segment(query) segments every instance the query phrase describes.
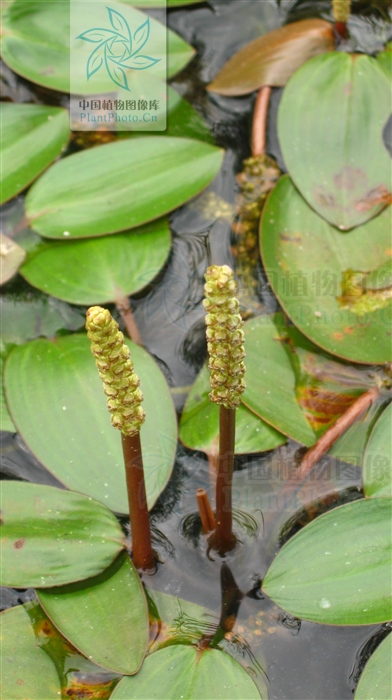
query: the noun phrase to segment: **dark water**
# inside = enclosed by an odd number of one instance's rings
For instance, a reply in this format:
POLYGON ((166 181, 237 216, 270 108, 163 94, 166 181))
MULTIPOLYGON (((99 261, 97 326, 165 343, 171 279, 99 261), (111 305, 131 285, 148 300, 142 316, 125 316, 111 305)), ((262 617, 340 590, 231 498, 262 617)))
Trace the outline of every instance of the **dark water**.
MULTIPOLYGON (((267 503, 252 535, 252 523, 238 523, 236 527, 241 544, 223 561, 215 555, 207 557, 207 542, 200 532, 196 511, 195 490, 202 485, 212 494, 212 480, 207 459, 200 453, 179 446, 172 480, 153 512, 154 540, 162 562, 154 577, 145 577, 145 586, 195 602, 212 610, 217 625, 221 614, 222 596, 221 578, 237 621, 233 632, 250 644, 250 651, 238 639, 230 642, 237 658, 256 673, 255 680, 262 687, 267 684, 270 698, 278 700, 343 700, 352 698, 360 670, 377 643, 387 632, 388 626, 332 627, 296 620, 289 616, 260 594, 259 584, 280 545, 282 528, 289 517, 300 520, 305 501, 294 501, 284 512, 272 502, 267 503), (257 671, 256 658, 265 672, 257 671)), ((234 265, 230 245, 231 222, 225 217, 216 215, 221 202, 233 203, 235 199, 235 175, 249 151, 250 124, 254 96, 227 98, 206 93, 204 87, 233 53, 253 39, 285 22, 312 16, 329 18, 330 2, 305 2, 257 0, 214 0, 208 3, 169 12, 169 25, 197 49, 197 55, 188 68, 173 80, 174 87, 195 106, 207 121, 218 144, 227 149, 222 172, 208 190, 215 194, 216 210, 206 211, 205 200, 190 203, 171 215, 173 246, 168 264, 152 286, 132 301, 135 317, 144 345, 156 359, 170 384, 177 409, 181 410, 188 390, 205 358, 204 313, 202 307, 204 270, 209 263, 234 265)), ((256 457, 242 457, 237 459, 234 486, 235 505, 242 513, 247 511, 244 494, 263 488, 264 493, 281 479, 279 465, 293 463, 298 445, 290 443, 276 452, 256 457), (267 466, 272 471, 271 481, 260 483, 260 475, 267 466)), ((392 34, 391 28, 386 19, 386 4, 356 2, 350 24, 351 38, 342 49, 376 53, 392 34)), ((2 476, 56 485, 56 480, 31 456, 19 437, 5 435, 2 476)), ((4 77, 6 94, 16 101, 64 103, 66 98, 33 86, 5 69, 4 77)), ((359 474, 355 473, 352 479, 320 481, 306 491, 306 500, 313 502, 332 492, 338 493, 336 504, 359 497, 359 474)), ((269 121, 267 150, 284 168, 276 137, 275 120, 281 89, 273 92, 269 121)), ((64 327, 75 331, 83 325, 83 310, 61 303, 61 309, 53 299, 55 313, 64 315, 64 327)), ((278 308, 260 271, 259 290, 262 310, 268 313, 278 308)), ((21 218, 23 198, 4 206, 5 221, 15 226, 21 218)), ((20 278, 5 286, 5 299, 29 295, 29 288, 20 278)), ((2 600, 3 608, 31 599, 31 592, 5 591, 2 600)), ((32 299, 44 296, 34 292, 32 299)))

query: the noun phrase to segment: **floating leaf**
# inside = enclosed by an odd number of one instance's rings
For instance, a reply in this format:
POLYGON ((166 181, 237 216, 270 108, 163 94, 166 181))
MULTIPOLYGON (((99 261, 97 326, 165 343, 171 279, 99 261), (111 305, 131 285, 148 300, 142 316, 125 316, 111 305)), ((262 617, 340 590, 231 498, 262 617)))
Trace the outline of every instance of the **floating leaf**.
POLYGON ((149 655, 169 643, 194 643, 200 640, 204 633, 215 633, 217 625, 214 614, 210 610, 192 602, 147 588, 146 594, 149 611, 150 627, 150 638, 154 640, 149 647, 149 655))
POLYGON ((296 617, 326 624, 355 625, 362 624, 373 624, 390 620, 392 612, 390 594, 391 568, 391 498, 359 500, 337 508, 317 518, 291 539, 282 549, 272 563, 263 582, 263 590, 276 603, 296 617))
MULTIPOLYGON (((170 85, 167 85, 168 106, 167 121, 167 129, 161 135, 175 137, 185 137, 202 141, 207 143, 214 144, 214 139, 207 124, 193 106, 179 95, 170 85)), ((149 132, 134 132, 118 131, 118 138, 127 138, 131 136, 139 138, 150 135, 149 132)))
MULTIPOLYGON (((204 451, 208 454, 217 453, 219 437, 219 406, 211 402, 208 395, 210 390, 208 367, 204 366, 197 378, 188 396, 181 418, 179 436, 184 445, 193 449, 204 451)), ((241 404, 236 412, 236 434, 235 453, 243 453, 259 452, 273 449, 285 442, 286 438, 241 404)))
POLYGON ((123 553, 108 569, 99 575, 82 582, 56 588, 37 591, 38 598, 46 613, 63 635, 83 654, 95 663, 117 673, 134 674, 139 670, 147 649, 149 632, 147 605, 140 579, 127 554, 123 553))
POLYGON ((386 46, 384 51, 380 52, 377 56, 377 60, 383 69, 384 69, 390 78, 392 71, 392 42, 389 42, 386 46))
MULTIPOLYGON (((16 0, 6 8, 3 17, 3 39, 2 56, 4 61, 18 74, 37 84, 66 93, 70 92, 70 9, 69 0, 58 2, 42 2, 42 0, 31 0, 26 7, 25 0, 16 0)), ((166 53, 166 31, 168 40, 168 78, 184 68, 196 51, 179 36, 154 19, 150 18, 151 25, 154 29, 156 48, 163 46, 166 53)), ((92 3, 82 3, 78 8, 78 24, 93 28, 96 20, 96 9, 92 3)), ((89 88, 91 94, 110 92, 113 86, 108 76, 102 71, 98 77, 97 73, 89 88)), ((131 18, 130 24, 137 27, 146 16, 128 4, 126 15, 131 18)), ((82 62, 76 68, 73 76, 74 88, 79 80, 83 86, 81 92, 85 93, 85 66, 82 62), (80 79, 75 72, 80 69, 80 79)), ((94 42, 103 41, 102 28, 100 37, 96 29, 94 42)), ((155 53, 154 59, 164 58, 164 54, 155 53)), ((91 30, 87 30, 89 41, 93 41, 91 30)))
MULTIPOLYGON (((17 430, 14 425, 8 410, 5 400, 3 388, 3 381, 1 386, 0 401, 0 417, 1 421, 0 426, 0 430, 14 433, 18 431, 17 430)), ((0 353, 0 375, 2 381, 4 359, 0 353)))
POLYGON ((318 54, 333 51, 334 47, 334 40, 333 27, 329 22, 319 19, 305 19, 279 28, 260 37, 251 42, 231 57, 208 87, 209 91, 228 96, 236 96, 246 94, 266 85, 273 86, 284 86, 296 70, 310 58, 318 54))
MULTIPOLYGON (((281 314, 253 319, 244 324, 247 373, 253 380, 248 383, 242 399, 244 404, 274 428, 309 447, 339 417, 358 396, 375 384, 366 371, 347 367, 324 355, 292 326, 286 325, 281 314)), ((369 425, 374 419, 378 409, 375 404, 333 447, 334 456, 361 466, 369 425)))
POLYGON ((202 190, 217 174, 221 165, 223 152, 211 145, 189 139, 154 136, 108 144, 78 153, 61 160, 46 172, 30 191, 26 201, 27 215, 36 231, 49 238, 72 238, 97 236, 134 227, 157 218, 181 205, 202 190))
POLYGON ((280 104, 278 116, 278 133, 284 159, 294 183, 311 206, 325 219, 342 230, 350 229, 367 221, 379 213, 390 200, 390 158, 382 139, 382 133, 390 114, 390 88, 388 77, 374 58, 364 55, 334 52, 313 58, 294 74, 285 90, 280 104))
POLYGON ((69 136, 69 116, 67 111, 61 108, 38 105, 2 103, 1 108, 2 130, 2 183, 1 202, 6 201, 21 191, 41 173, 61 152, 67 144, 69 136))
MULTIPOLYGON (((83 697, 100 700, 108 700, 110 694, 119 679, 118 674, 104 670, 83 656, 61 635, 36 600, 23 605, 30 618, 30 623, 36 639, 36 645, 45 651, 55 665, 61 681, 63 697, 73 700, 83 697)), ((62 588, 55 589, 60 592, 62 588)))
POLYGON ((329 352, 355 362, 380 364, 392 360, 390 332, 392 301, 392 286, 382 290, 366 290, 365 284, 352 292, 348 289, 344 291, 351 270, 365 272, 376 270, 391 255, 390 236, 391 225, 390 212, 388 208, 377 217, 347 234, 337 230, 322 219, 309 207, 287 177, 282 178, 271 194, 264 210, 261 226, 261 248, 265 268, 274 291, 283 307, 297 327, 314 342, 329 352))
POLYGON ((290 436, 308 446, 312 445, 316 437, 315 433, 306 419, 296 399, 295 390, 296 378, 284 340, 285 334, 279 327, 280 317, 274 317, 278 324, 274 324, 274 318, 266 316, 251 320, 244 324, 247 371, 248 375, 252 377, 252 382, 248 381, 243 397, 244 404, 282 433, 290 436))
POLYGON ((369 700, 370 697, 373 700, 385 700, 392 696, 392 677, 390 660, 392 656, 392 636, 390 633, 378 646, 371 656, 362 673, 354 696, 354 700, 369 700))
POLYGON ((1 347, 3 352, 15 344, 20 344, 28 340, 32 340, 41 336, 50 337, 65 330, 73 331, 84 328, 85 316, 81 311, 73 309, 64 303, 56 299, 38 294, 34 289, 19 296, 12 294, 4 294, 0 301, 0 312, 2 320, 2 330, 1 347))
MULTIPOLYGON (((173 7, 177 7, 192 4, 204 3, 207 0, 138 0, 135 2, 132 0, 132 3, 141 8, 146 7, 173 7)), ((128 2, 128 0, 125 1, 128 2)))
POLYGON ((0 249, 1 273, 0 284, 2 285, 14 276, 23 262, 26 255, 25 251, 10 238, 0 232, 0 249))
POLYGON ((168 84, 168 115, 167 119, 168 123, 166 134, 170 136, 185 137, 196 139, 209 143, 214 144, 214 139, 207 124, 202 117, 191 104, 184 99, 168 84))
POLYGON ((111 700, 152 700, 159 686, 159 693, 167 700, 177 700, 181 695, 190 700, 255 700, 260 700, 260 695, 256 685, 244 668, 230 656, 224 652, 214 649, 199 650, 192 646, 174 645, 155 652, 146 659, 140 672, 132 678, 124 678, 118 685, 111 696, 111 700))
POLYGON ((167 220, 162 219, 140 229, 106 237, 81 241, 52 243, 29 259, 20 272, 30 284, 49 294, 75 304, 93 305, 113 301, 137 292, 151 282, 165 263, 170 250, 171 239, 167 220))
POLYGON ((1 614, 1 643, 2 671, 1 684, 2 696, 8 700, 26 700, 26 698, 45 698, 45 700, 58 700, 61 694, 61 684, 55 666, 44 650, 37 645, 36 640, 29 616, 24 606, 18 606, 1 614))
POLYGON ((2 585, 14 587, 42 587, 59 586, 73 581, 86 579, 99 573, 108 567, 124 546, 122 531, 116 519, 105 506, 81 494, 62 490, 49 486, 5 481, 2 485, 2 518, 1 525, 2 547, 2 585))
POLYGON ((365 494, 372 497, 388 496, 392 496, 392 457, 391 453, 392 437, 392 404, 390 404, 381 415, 374 427, 367 444, 364 457, 363 478, 365 494))
MULTIPOLYGON (((87 337, 83 335, 73 335, 50 340, 41 339, 14 348, 7 358, 5 372, 6 396, 11 415, 21 435, 31 450, 47 469, 68 487, 97 498, 113 511, 127 514, 128 506, 123 458, 119 433, 111 427, 106 401, 87 337)), ((176 419, 172 400, 164 377, 152 358, 139 346, 127 341, 137 374, 140 378, 147 418, 141 429, 141 436, 148 503, 151 509, 169 480, 176 450, 176 419)))
POLYGON ((183 40, 179 35, 168 29, 167 44, 167 63, 168 77, 172 77, 181 71, 190 61, 194 57, 196 53, 195 49, 183 40))

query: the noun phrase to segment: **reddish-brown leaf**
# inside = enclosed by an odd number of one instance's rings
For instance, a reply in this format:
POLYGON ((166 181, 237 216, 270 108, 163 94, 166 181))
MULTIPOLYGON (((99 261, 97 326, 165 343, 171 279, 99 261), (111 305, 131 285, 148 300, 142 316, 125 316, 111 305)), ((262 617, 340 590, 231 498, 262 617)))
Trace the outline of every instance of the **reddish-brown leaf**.
POLYGON ((295 71, 310 58, 318 54, 324 53, 334 50, 333 26, 327 21, 319 19, 306 19, 277 29, 251 42, 234 55, 223 67, 207 89, 213 92, 228 96, 235 96, 249 93, 265 85, 276 86, 284 86, 295 71))

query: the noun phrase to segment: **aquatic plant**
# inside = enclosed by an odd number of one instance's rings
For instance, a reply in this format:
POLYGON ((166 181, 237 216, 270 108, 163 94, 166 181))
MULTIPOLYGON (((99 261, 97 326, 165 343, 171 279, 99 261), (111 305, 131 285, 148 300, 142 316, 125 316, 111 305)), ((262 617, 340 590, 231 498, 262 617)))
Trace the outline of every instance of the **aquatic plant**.
POLYGON ((152 570, 155 566, 151 543, 151 536, 144 476, 140 429, 145 420, 146 414, 141 405, 144 396, 139 388, 140 380, 135 372, 128 347, 124 344, 124 337, 117 324, 106 309, 99 307, 91 307, 86 313, 86 327, 91 346, 91 350, 96 362, 105 393, 108 397, 107 404, 113 427, 121 431, 126 475, 132 542, 133 561, 136 569, 152 570))
POLYGON ((242 328, 243 322, 239 312, 239 303, 235 295, 237 287, 232 270, 227 266, 210 266, 205 275, 205 299, 203 303, 206 313, 206 331, 209 362, 211 391, 209 395, 210 399, 220 407, 219 452, 216 491, 216 528, 209 541, 211 546, 223 554, 235 546, 235 538, 232 531, 232 478, 234 462, 235 440, 235 421, 236 409, 240 403, 240 398, 245 389, 244 338, 242 328))
MULTIPOLYGON (((390 368, 370 367, 390 361, 390 339, 385 330, 391 303, 389 267, 385 260, 389 246, 386 120, 390 50, 376 58, 334 52, 334 27, 329 21, 313 19, 290 23, 243 48, 241 70, 231 74, 222 94, 244 94, 257 89, 251 155, 244 164, 233 228, 240 278, 249 281, 257 269, 257 223, 261 212, 261 252, 271 287, 293 325, 280 313, 247 320, 242 329, 238 311, 248 318, 259 311, 256 280, 248 298, 240 285, 239 303, 228 301, 232 319, 220 318, 220 295, 215 290, 207 305, 209 321, 213 405, 208 398, 208 377, 205 367, 190 393, 179 431, 184 443, 213 455, 222 413, 220 463, 227 468, 217 493, 218 526, 229 523, 219 543, 213 534, 210 544, 225 555, 232 545, 230 482, 234 453, 260 452, 284 443, 288 435, 311 449, 297 474, 305 478, 308 464, 330 446, 333 430, 340 438, 328 454, 361 466, 365 496, 317 518, 284 545, 266 573, 262 590, 293 615, 326 624, 364 624, 385 622, 391 614, 386 601, 390 562, 387 557, 391 489, 390 434, 390 368), (279 139, 290 174, 275 184, 279 168, 266 155, 265 127, 272 86, 286 85, 279 113, 279 139), (248 387, 243 391, 242 334, 246 337, 248 387), (227 322, 236 336, 237 345, 218 335, 227 322), (370 105, 372 134, 361 110, 361 103, 370 105), (350 416, 361 419, 342 435, 350 416), (224 362, 234 347, 236 363, 224 362), (342 97, 339 84, 350 85, 342 97), (358 364, 349 368, 340 358, 358 364)), ((4 335, 5 381, 4 427, 12 433, 16 427, 37 459, 71 492, 34 484, 6 483, 3 487, 3 584, 20 588, 35 586, 40 603, 4 613, 7 692, 57 698, 66 688, 68 698, 87 691, 78 679, 69 687, 65 684, 75 667, 97 674, 110 669, 102 697, 124 698, 133 693, 152 694, 150 674, 158 673, 172 689, 171 663, 181 690, 187 687, 186 668, 197 668, 197 690, 220 698, 224 673, 231 677, 240 697, 257 698, 260 692, 238 664, 208 643, 197 625, 186 645, 163 640, 172 646, 153 651, 139 673, 147 648, 148 617, 144 591, 126 550, 129 544, 112 512, 127 514, 127 495, 119 445, 108 429, 102 393, 85 336, 79 333, 83 315, 77 309, 41 296, 29 305, 14 334, 4 335), (68 657, 71 670, 61 664, 68 657)), ((73 146, 85 151, 70 155, 65 150, 69 136, 66 110, 48 106, 4 104, 4 202, 38 178, 26 197, 26 218, 32 230, 15 232, 13 246, 4 238, 1 248, 8 279, 17 271, 34 287, 77 306, 114 303, 136 344, 142 342, 131 316, 128 296, 146 288, 161 271, 170 252, 170 232, 166 215, 199 193, 217 174, 223 158, 204 122, 191 106, 170 89, 169 136, 121 140, 113 133, 73 134, 73 146), (119 171, 125 177, 117 200, 119 171)), ((60 44, 47 71, 46 49, 66 20, 67 3, 45 3, 40 34, 32 39, 27 27, 37 21, 37 7, 14 0, 5 11, 4 59, 24 77, 46 87, 67 91, 68 54, 60 44)), ((154 360, 141 348, 127 341, 145 396, 148 418, 141 432, 146 481, 144 504, 152 508, 170 479, 176 445, 175 415, 168 387, 154 360)), ((358 700, 383 676, 391 637, 376 650, 357 688, 358 700)), ((184 65, 195 52, 176 35, 170 32, 171 72, 184 65)), ((123 439, 127 464, 140 460, 139 430, 123 439)), ((235 590, 233 617, 212 634, 221 638, 231 631, 243 593, 235 590)), ((109 400, 121 432, 129 419, 112 394, 109 400)), ((13 329, 14 307, 5 296, 5 318, 13 329)), ((335 2, 335 29, 347 22, 335 2)), ((380 685, 382 699, 390 694, 385 678, 380 685)), ((127 365, 129 351, 114 344, 127 365)), ((139 397, 136 379, 131 379, 133 398, 139 397)), ((152 562, 140 555, 141 569, 152 562)), ((100 354, 101 372, 107 363, 100 354)))

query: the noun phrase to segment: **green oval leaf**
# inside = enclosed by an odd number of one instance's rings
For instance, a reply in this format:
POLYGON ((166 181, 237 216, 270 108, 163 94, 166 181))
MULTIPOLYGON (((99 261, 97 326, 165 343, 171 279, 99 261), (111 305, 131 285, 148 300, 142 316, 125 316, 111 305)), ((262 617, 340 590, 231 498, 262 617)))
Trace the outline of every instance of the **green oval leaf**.
POLYGON ((21 191, 41 173, 61 152, 67 144, 69 136, 69 116, 67 111, 61 108, 27 104, 18 104, 2 103, 1 108, 2 130, 1 135, 2 157, 2 180, 1 203, 11 198, 21 191))
POLYGON ((66 583, 91 577, 107 568, 124 546, 122 531, 116 519, 105 506, 81 494, 62 490, 53 487, 11 481, 2 484, 2 585, 17 587, 41 587, 60 586, 66 583))
POLYGON ((190 700, 250 700, 260 700, 260 694, 254 682, 242 666, 230 656, 224 652, 213 649, 201 651, 191 646, 175 645, 155 652, 146 659, 139 674, 131 678, 124 678, 115 689, 109 700, 151 700, 157 693, 157 686, 161 695, 167 700, 177 700, 182 696, 190 700))
POLYGON ((251 42, 231 57, 208 87, 209 91, 228 96, 236 96, 246 94, 267 85, 272 86, 284 86, 296 70, 310 58, 318 54, 332 51, 334 47, 333 27, 329 22, 319 19, 306 19, 301 21, 291 23, 266 34, 251 42))
POLYGON ((11 433, 17 432, 17 431, 13 423, 6 404, 3 388, 3 368, 4 360, 2 355, 0 355, 0 374, 2 383, 1 387, 0 398, 0 416, 1 420, 0 429, 3 431, 13 432, 11 433))
POLYGON ((189 102, 183 98, 169 85, 167 86, 168 96, 168 108, 166 136, 179 137, 186 137, 203 141, 209 143, 214 144, 214 139, 207 124, 203 118, 189 102))
POLYGON ((140 229, 106 237, 82 241, 52 243, 32 256, 22 267, 20 272, 29 283, 47 293, 74 304, 92 305, 115 301, 138 291, 150 283, 164 265, 170 250, 171 238, 167 220, 159 220, 140 229))
POLYGON ((389 42, 386 46, 384 50, 377 55, 377 60, 381 66, 386 72, 389 77, 391 76, 392 72, 392 42, 389 42))
POLYGON ((168 78, 172 77, 182 70, 190 61, 194 57, 196 53, 195 49, 186 42, 175 32, 167 28, 167 62, 168 78))
MULTIPOLYGON (((7 359, 5 371, 6 396, 11 415, 19 431, 31 450, 47 469, 68 487, 92 496, 114 511, 128 514, 128 505, 120 433, 111 427, 106 401, 87 337, 83 335, 74 335, 53 340, 40 339, 13 349, 7 359)), ((176 418, 172 401, 165 379, 152 358, 141 348, 127 340, 136 371, 140 378, 147 418, 141 429, 141 436, 148 503, 151 508, 168 482, 173 465, 177 441, 176 418)))
POLYGON ((369 700, 370 697, 373 700, 384 700, 392 696, 392 675, 391 671, 392 643, 392 636, 390 633, 379 645, 373 653, 366 665, 362 673, 354 696, 354 700, 369 700))
MULTIPOLYGON (((59 675, 62 688, 62 695, 66 698, 76 699, 80 693, 93 698, 95 693, 100 700, 106 700, 119 679, 117 674, 110 672, 106 672, 100 667, 90 661, 79 653, 59 632, 44 612, 41 606, 35 600, 23 606, 30 618, 30 623, 36 639, 36 645, 45 651, 54 664, 59 675)), ((62 588, 55 589, 60 592, 62 588)))
POLYGON ((23 291, 19 295, 12 293, 3 296, 0 301, 0 312, 3 324, 2 333, 2 348, 16 344, 20 344, 28 340, 32 340, 41 336, 50 337, 64 332, 64 330, 73 331, 82 329, 85 324, 85 316, 81 310, 73 309, 60 300, 42 295, 32 289, 27 292, 23 291))
POLYGON ((309 446, 314 443, 316 435, 306 419, 296 399, 295 388, 296 380, 295 373, 285 346, 280 328, 279 317, 270 317, 266 316, 254 319, 244 324, 247 374, 252 377, 252 381, 248 381, 243 397, 244 404, 278 430, 309 446))
MULTIPOLYGON (((168 99, 167 108, 167 127, 165 132, 161 132, 161 136, 172 137, 183 137, 200 140, 214 145, 214 139, 207 123, 203 118, 189 102, 183 98, 169 84, 166 86, 168 99)), ((148 132, 120 131, 116 134, 118 138, 127 138, 131 137, 138 138, 145 136, 152 135, 148 132)))
MULTIPOLYGON (((242 397, 243 403, 264 420, 281 432, 310 447, 320 435, 339 418, 355 399, 374 384, 366 370, 351 368, 334 361, 332 357, 323 354, 296 329, 285 321, 281 314, 254 319, 244 324, 247 373, 252 377, 242 397)), ((362 465, 363 453, 369 430, 377 415, 380 404, 376 402, 335 444, 330 452, 335 457, 357 465, 362 465)), ((385 398, 379 401, 385 404, 385 398)))
MULTIPOLYGON (((37 84, 66 93, 70 92, 70 11, 69 0, 45 2, 41 0, 31 0, 26 7, 25 0, 16 0, 5 9, 3 16, 3 39, 2 56, 4 60, 15 72, 37 84)), ((167 31, 168 43, 168 77, 172 76, 185 66, 194 54, 194 49, 179 36, 154 19, 150 18, 151 25, 159 39, 164 39, 167 31)), ((104 73, 94 74, 94 79, 91 83, 91 94, 111 92, 113 84, 104 73)), ((93 27, 96 13, 93 4, 85 3, 78 8, 78 17, 81 23, 93 27)), ((146 16, 129 6, 127 15, 135 18, 132 24, 138 27, 146 16)), ((80 69, 85 89, 85 66, 81 64, 80 69)), ((77 84, 78 76, 74 74, 73 87, 77 84)), ((132 69, 126 72, 132 76, 132 69)), ((159 59, 159 55, 154 55, 154 59, 159 59)))
POLYGON ((392 496, 392 458, 391 454, 392 436, 392 404, 390 404, 381 415, 374 427, 367 444, 364 457, 363 478, 365 494, 370 497, 392 496))
POLYGON ((313 521, 290 540, 282 549, 272 563, 263 582, 263 589, 277 604, 297 617, 327 624, 352 625, 377 623, 390 620, 392 612, 390 594, 391 568, 391 500, 386 498, 376 499, 372 498, 353 502, 332 510, 313 521))
POLYGON ((133 4, 140 8, 145 7, 173 7, 201 3, 206 1, 204 0, 138 0, 135 2, 132 0, 133 4))
POLYGON ((323 217, 332 224, 343 230, 357 226, 374 217, 390 200, 390 158, 382 139, 382 132, 390 114, 390 88, 388 78, 375 59, 364 55, 335 52, 311 59, 292 77, 285 90, 280 104, 278 116, 278 133, 284 159, 294 182, 310 205, 323 217))
POLYGON ((2 285, 14 276, 25 259, 26 254, 23 248, 16 244, 12 239, 0 232, 0 257, 1 261, 0 284, 2 285))
POLYGON ((37 591, 38 598, 45 612, 64 636, 83 654, 94 663, 117 673, 134 674, 139 670, 147 649, 149 632, 147 605, 140 579, 127 554, 123 553, 111 566, 98 576, 85 581, 57 588, 37 591))
POLYGON ((55 666, 44 650, 37 645, 36 640, 29 616, 24 606, 18 606, 1 613, 1 647, 2 667, 1 688, 3 697, 9 700, 26 700, 26 698, 45 698, 45 700, 57 700, 61 695, 61 684, 55 666))
POLYGON ((380 364, 391 360, 390 326, 392 303, 392 289, 376 291, 357 290, 360 296, 350 297, 349 291, 344 291, 346 280, 351 271, 365 272, 378 268, 390 253, 390 211, 386 210, 377 217, 349 233, 342 233, 322 219, 307 205, 287 176, 280 180, 267 201, 261 224, 261 250, 265 268, 273 289, 281 304, 296 326, 315 343, 331 353, 355 362, 380 364))
POLYGON ((155 219, 176 208, 201 191, 218 173, 224 152, 210 145, 189 139, 154 136, 108 144, 84 151, 65 158, 50 168, 31 189, 26 200, 27 215, 35 230, 47 237, 65 239, 96 236, 131 228, 155 219))
MULTIPOLYGON (((208 367, 204 366, 197 378, 188 396, 181 418, 179 430, 179 437, 183 444, 192 449, 203 451, 208 454, 217 453, 219 437, 219 406, 211 402, 208 395, 210 388, 208 367)), ((235 450, 236 454, 260 452, 270 450, 284 443, 286 438, 241 404, 236 411, 236 435, 235 450)))

